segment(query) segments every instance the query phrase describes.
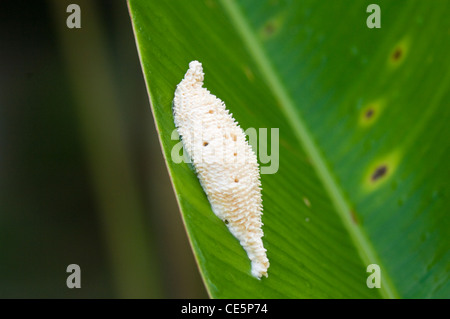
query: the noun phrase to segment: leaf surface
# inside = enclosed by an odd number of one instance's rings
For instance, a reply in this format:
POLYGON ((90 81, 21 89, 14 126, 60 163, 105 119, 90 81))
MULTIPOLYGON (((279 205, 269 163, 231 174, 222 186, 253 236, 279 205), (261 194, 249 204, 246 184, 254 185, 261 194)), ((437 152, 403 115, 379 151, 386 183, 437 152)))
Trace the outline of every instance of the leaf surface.
POLYGON ((450 249, 449 224, 444 203, 449 194, 450 70, 448 59, 450 44, 449 1, 378 1, 381 11, 381 29, 369 29, 366 24, 368 2, 258 0, 157 1, 129 0, 133 28, 163 151, 192 247, 209 294, 216 298, 441 298, 450 296, 449 271, 450 249), (258 280, 250 275, 250 263, 245 252, 223 223, 215 216, 192 168, 186 163, 174 163, 171 153, 180 141, 171 135, 175 128, 171 108, 174 92, 192 60, 201 61, 205 72, 205 86, 224 102, 243 129, 279 128, 279 168, 276 174, 262 174, 264 214, 264 242, 270 262, 269 277, 258 280), (368 264, 379 264, 381 271, 381 288, 368 289, 366 282, 368 264))

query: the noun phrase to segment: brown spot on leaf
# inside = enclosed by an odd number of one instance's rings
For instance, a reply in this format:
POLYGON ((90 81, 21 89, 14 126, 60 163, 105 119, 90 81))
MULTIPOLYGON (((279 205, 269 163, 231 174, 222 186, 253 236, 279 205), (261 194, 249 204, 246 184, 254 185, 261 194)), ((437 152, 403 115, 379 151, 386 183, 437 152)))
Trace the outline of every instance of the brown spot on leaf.
POLYGON ((397 61, 402 57, 403 53, 402 49, 401 48, 397 48, 393 53, 392 55, 392 59, 394 62, 397 61))
POLYGON ((358 224, 358 219, 354 210, 351 210, 350 213, 351 218, 353 222, 353 223, 358 224))
POLYGON ((374 182, 379 179, 385 175, 386 175, 387 171, 387 166, 385 165, 379 165, 381 166, 377 167, 373 174, 372 173, 371 180, 374 182))
POLYGON ((266 24, 264 28, 264 32, 266 36, 270 36, 271 35, 275 32, 276 28, 274 23, 272 22, 270 22, 266 24))
POLYGON ((368 119, 372 117, 374 114, 374 110, 370 108, 365 112, 365 117, 368 119))

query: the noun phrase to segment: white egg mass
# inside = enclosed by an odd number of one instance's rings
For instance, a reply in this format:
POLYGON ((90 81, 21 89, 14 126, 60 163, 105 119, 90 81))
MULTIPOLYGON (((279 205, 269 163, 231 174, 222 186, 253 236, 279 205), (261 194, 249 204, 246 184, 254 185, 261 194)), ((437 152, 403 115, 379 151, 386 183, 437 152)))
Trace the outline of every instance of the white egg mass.
POLYGON ((239 241, 251 261, 251 272, 253 276, 259 279, 263 276, 268 276, 267 272, 269 263, 262 240, 263 234, 261 218, 262 212, 262 199, 259 167, 256 156, 246 139, 244 132, 226 108, 224 102, 209 92, 203 85, 204 75, 202 65, 199 61, 192 61, 183 79, 176 88, 173 106, 174 121, 185 150, 191 159, 201 184, 216 216, 223 220, 229 230, 239 241))

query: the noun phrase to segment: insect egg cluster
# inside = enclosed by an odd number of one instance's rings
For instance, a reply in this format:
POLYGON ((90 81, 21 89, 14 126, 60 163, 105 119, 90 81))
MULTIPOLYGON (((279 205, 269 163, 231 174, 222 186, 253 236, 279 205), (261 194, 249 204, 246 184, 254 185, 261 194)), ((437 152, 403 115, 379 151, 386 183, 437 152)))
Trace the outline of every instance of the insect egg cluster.
POLYGON ((191 159, 201 184, 207 196, 215 215, 225 222, 229 230, 239 241, 251 261, 251 274, 258 279, 267 275, 269 263, 262 240, 263 234, 261 218, 262 212, 262 200, 259 168, 256 156, 246 139, 244 132, 226 108, 224 102, 209 92, 203 85, 204 75, 202 65, 199 61, 192 61, 183 79, 176 88, 173 107, 174 121, 179 135, 181 136, 184 148, 191 159))

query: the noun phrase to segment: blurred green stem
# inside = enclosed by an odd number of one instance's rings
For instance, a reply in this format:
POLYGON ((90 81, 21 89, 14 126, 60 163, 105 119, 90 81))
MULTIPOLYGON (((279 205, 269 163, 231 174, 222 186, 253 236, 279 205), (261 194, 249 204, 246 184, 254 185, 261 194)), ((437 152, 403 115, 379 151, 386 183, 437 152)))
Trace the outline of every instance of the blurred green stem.
POLYGON ((99 205, 100 218, 109 251, 118 297, 125 298, 154 298, 161 297, 161 289, 155 257, 151 255, 154 250, 149 240, 149 234, 144 222, 144 210, 130 161, 123 122, 120 118, 117 91, 113 81, 113 70, 96 9, 92 1, 76 1, 81 8, 81 29, 70 29, 66 27, 66 20, 69 14, 66 9, 70 2, 58 0, 49 1, 63 58, 65 62, 78 108, 81 130, 91 171, 93 182, 99 205))

